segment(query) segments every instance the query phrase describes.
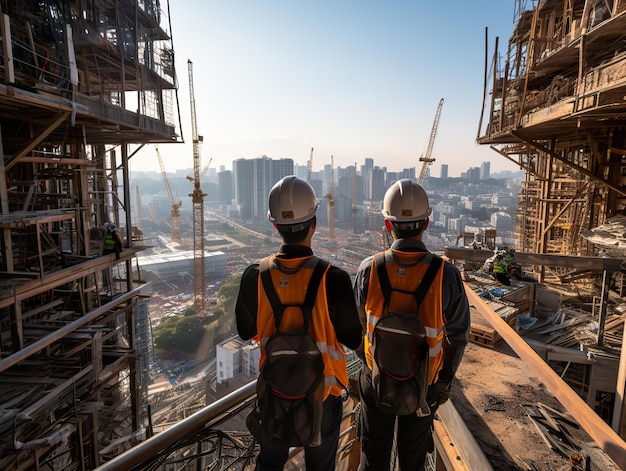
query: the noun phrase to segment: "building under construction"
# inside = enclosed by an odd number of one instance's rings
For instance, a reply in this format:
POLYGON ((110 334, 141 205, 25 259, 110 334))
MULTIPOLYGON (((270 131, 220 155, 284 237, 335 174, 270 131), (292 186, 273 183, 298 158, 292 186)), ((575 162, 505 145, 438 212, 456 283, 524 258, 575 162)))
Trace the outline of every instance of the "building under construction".
POLYGON ((507 46, 500 46, 496 39, 491 70, 496 71, 490 77, 486 74, 485 112, 478 143, 491 145, 493 149, 525 170, 527 176, 521 192, 518 218, 519 248, 527 252, 584 255, 598 255, 599 249, 580 235, 587 231, 596 228, 612 217, 626 214, 626 10, 624 0, 542 0, 536 8, 526 9, 526 1, 518 0, 516 4, 516 25, 507 46))
POLYGON ((578 340, 565 358, 573 365, 579 363, 578 394, 622 436, 626 437, 626 415, 623 408, 626 377, 626 363, 622 347, 624 313, 619 310, 624 304, 624 278, 626 202, 626 0, 544 0, 532 3, 519 0, 515 4, 516 23, 507 45, 499 45, 497 38, 490 68, 486 59, 484 110, 478 140, 525 170, 526 177, 521 189, 517 221, 519 250, 537 255, 525 258, 535 268, 539 282, 556 282, 562 293, 569 287, 594 306, 591 319, 598 323, 598 332, 589 346, 578 340), (616 342, 611 346, 608 335, 611 308, 617 308, 613 326, 616 342), (598 375, 601 363, 609 358, 613 366, 598 375), (585 351, 592 362, 576 358, 576 350, 585 351), (602 257, 594 266, 586 264, 594 257, 602 257))
POLYGON ((135 250, 130 219, 132 202, 129 185, 129 158, 145 143, 171 143, 177 141, 174 58, 169 30, 166 3, 158 0, 109 0, 65 1, 3 0, 0 4, 2 51, 0 74, 0 133, 3 158, 0 162, 1 237, 0 272, 0 469, 92 469, 145 436, 146 415, 142 408, 146 392, 146 351, 152 345, 147 327, 147 312, 141 302, 142 283, 130 276, 135 250), (104 224, 113 223, 121 230, 125 243, 120 255, 102 253, 104 224))
MULTIPOLYGON (((178 142, 174 58, 165 5, 156 0, 95 0, 60 2, 40 0, 1 0, 0 126, 2 151, 0 187, 1 264, 0 301, 0 469, 103 469, 107 470, 160 469, 170 463, 177 469, 250 469, 257 449, 249 434, 223 425, 224 417, 238 415, 254 402, 253 382, 153 436, 147 404, 147 358, 151 343, 140 272, 132 267, 138 248, 134 246, 129 181, 129 161, 140 145, 178 142), (103 226, 113 222, 122 232, 125 246, 119 255, 103 253, 103 226)), ((602 295, 598 314, 609 334, 608 298, 623 298, 625 290, 615 290, 606 279, 624 279, 618 267, 625 256, 612 245, 595 244, 586 234, 624 214, 626 202, 626 0, 543 0, 529 5, 517 0, 516 25, 507 47, 496 45, 490 74, 485 73, 485 107, 477 140, 527 171, 519 206, 519 262, 535 268, 540 282, 557 280, 564 288, 573 282, 602 295), (607 263, 597 256, 610 254, 607 263)), ((471 300, 492 323, 491 339, 504 338, 543 381, 559 389, 559 402, 580 412, 574 418, 620 466, 625 466, 626 419, 623 404, 626 362, 621 360, 617 385, 608 396, 598 395, 600 385, 615 384, 614 376, 604 381, 597 372, 615 371, 620 355, 606 347, 616 339, 595 346, 596 359, 613 355, 609 369, 579 350, 582 357, 557 351, 568 362, 562 377, 583 364, 579 391, 570 390, 499 316, 477 296, 471 300), (611 434, 610 421, 620 434, 611 434)), ((448 469, 491 469, 478 451, 464 453, 462 441, 451 435, 463 427, 449 403, 439 411, 435 441, 448 469)), ((354 397, 345 406, 337 469, 352 470, 358 465, 357 406, 354 397)), ((617 317, 619 340, 623 338, 623 318, 617 317)), ((468 260, 462 250, 450 258, 468 260)), ((533 301, 526 298, 517 301, 529 308, 533 301)), ((358 364, 352 364, 351 378, 358 374, 358 364)), ((485 250, 467 250, 483 258, 485 250)))

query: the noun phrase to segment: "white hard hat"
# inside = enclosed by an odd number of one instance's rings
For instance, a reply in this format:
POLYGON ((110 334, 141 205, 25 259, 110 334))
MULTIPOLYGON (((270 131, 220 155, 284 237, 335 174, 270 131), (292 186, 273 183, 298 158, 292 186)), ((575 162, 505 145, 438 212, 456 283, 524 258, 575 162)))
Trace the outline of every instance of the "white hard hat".
POLYGON ((288 232, 296 232, 309 226, 306 223, 314 217, 319 206, 319 203, 312 188, 309 183, 293 175, 290 175, 283 178, 276 183, 270 191, 268 199, 268 218, 270 222, 280 226, 290 226, 288 232))
POLYGON ((422 187, 408 179, 401 179, 392 184, 386 192, 384 197, 382 213, 385 219, 394 222, 413 222, 427 219, 431 214, 432 210, 429 205, 428 197, 422 187))

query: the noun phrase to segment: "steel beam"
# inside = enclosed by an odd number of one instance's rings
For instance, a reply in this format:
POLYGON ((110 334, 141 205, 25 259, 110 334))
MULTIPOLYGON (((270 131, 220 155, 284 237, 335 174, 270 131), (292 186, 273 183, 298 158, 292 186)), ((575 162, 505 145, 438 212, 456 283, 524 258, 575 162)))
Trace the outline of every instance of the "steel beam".
MULTIPOLYGON (((551 254, 528 253, 524 252, 516 252, 514 257, 517 264, 524 265, 534 265, 570 268, 575 269, 596 271, 600 272, 604 271, 613 272, 619 270, 624 260, 614 258, 551 254)), ((482 262, 493 255, 493 251, 488 250, 456 247, 446 247, 444 253, 449 259, 482 262)))

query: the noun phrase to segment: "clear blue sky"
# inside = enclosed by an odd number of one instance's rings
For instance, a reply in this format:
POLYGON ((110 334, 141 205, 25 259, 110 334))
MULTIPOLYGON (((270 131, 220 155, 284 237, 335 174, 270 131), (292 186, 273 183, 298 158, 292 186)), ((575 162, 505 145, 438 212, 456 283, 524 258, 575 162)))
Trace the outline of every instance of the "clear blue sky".
MULTIPOLYGON (((493 52, 495 37, 499 35, 501 55, 513 30, 514 0, 442 1, 396 0, 323 0, 314 2, 301 0, 169 0, 185 144, 159 146, 168 173, 193 166, 187 59, 192 61, 198 129, 204 140, 201 152, 203 165, 212 157, 212 168, 231 168, 233 159, 266 156, 273 158, 293 158, 296 164, 306 165, 312 146, 314 150, 314 170, 320 170, 333 154, 335 166, 347 166, 371 156, 377 165, 395 171, 414 166, 421 169, 419 158, 426 150, 439 100, 445 98, 433 154, 432 176, 439 176, 441 163, 448 164, 450 177, 490 160, 492 171, 519 169, 495 152, 475 143, 482 102, 485 53, 485 27, 488 31, 490 57, 493 52)), ((131 159, 131 170, 158 170, 154 149, 150 146, 131 159)))

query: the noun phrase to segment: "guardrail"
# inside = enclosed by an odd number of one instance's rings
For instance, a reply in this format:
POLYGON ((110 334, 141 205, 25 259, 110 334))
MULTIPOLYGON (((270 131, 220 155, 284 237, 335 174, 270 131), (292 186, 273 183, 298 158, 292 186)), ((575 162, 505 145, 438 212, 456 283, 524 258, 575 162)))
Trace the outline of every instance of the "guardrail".
MULTIPOLYGON (((242 387, 221 398, 161 432, 98 467, 95 471, 123 471, 227 469, 231 471, 247 471, 253 467, 258 449, 255 441, 248 432, 226 432, 221 430, 245 430, 242 417, 237 417, 256 401, 256 379, 242 387), (230 428, 227 422, 232 419, 241 420, 237 427, 230 428)), ((457 471, 475 469, 467 464, 476 462, 476 456, 481 454, 476 445, 460 440, 455 436, 465 426, 460 419, 455 420, 453 429, 446 428, 444 422, 450 421, 448 416, 453 412, 451 404, 444 404, 437 416, 438 427, 436 431, 437 455, 451 455, 442 457, 445 469, 457 471), (445 437, 445 443, 439 438, 440 434, 445 437), (458 454, 464 455, 463 460, 458 454)), ((357 401, 351 410, 344 411, 344 418, 337 457, 337 471, 351 471, 358 462, 360 449, 356 435, 359 406, 357 401)), ((290 460, 298 457, 304 448, 293 448, 290 453, 290 460)), ((349 370, 357 373, 360 360, 349 362, 349 370)), ((484 457, 480 469, 492 469, 484 457)), ((437 468, 434 457, 427 469, 431 471, 437 468)))
POLYGON ((96 471, 129 471, 136 470, 157 469, 162 461, 173 452, 188 444, 183 439, 196 436, 199 443, 202 439, 202 431, 213 428, 244 409, 256 399, 256 380, 221 398, 185 419, 175 424, 166 430, 152 437, 97 468, 96 471))
MULTIPOLYGON (((186 469, 185 464, 190 465, 192 469, 248 469, 248 465, 253 465, 256 454, 255 443, 248 432, 218 432, 218 426, 231 419, 251 405, 256 399, 256 379, 246 385, 216 401, 183 420, 98 467, 96 471, 140 471, 163 469, 173 469, 167 466, 177 465, 176 469, 186 469), (210 464, 203 468, 201 460, 211 454, 227 455, 218 451, 216 447, 227 441, 229 460, 223 461, 221 468, 215 466, 216 458, 209 458, 210 464), (211 446, 203 446, 204 442, 211 442, 211 446), (233 448, 239 449, 233 453, 233 448)), ((354 433, 356 408, 343 416, 351 423, 342 432, 340 438, 344 443, 337 451, 338 460, 355 460, 350 454, 355 443, 354 433)), ((293 448, 288 456, 292 459, 302 453, 303 448, 293 448)), ((349 469, 344 467, 338 466, 338 469, 349 469)))

